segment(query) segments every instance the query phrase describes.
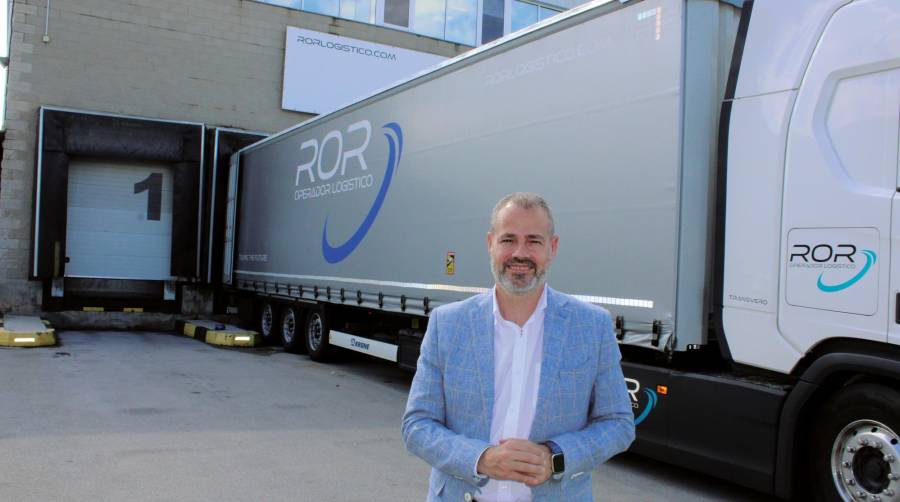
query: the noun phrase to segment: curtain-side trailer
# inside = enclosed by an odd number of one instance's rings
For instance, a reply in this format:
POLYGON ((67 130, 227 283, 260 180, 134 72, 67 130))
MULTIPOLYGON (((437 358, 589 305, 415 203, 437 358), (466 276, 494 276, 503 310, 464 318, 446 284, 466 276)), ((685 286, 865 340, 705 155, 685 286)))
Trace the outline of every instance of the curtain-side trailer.
POLYGON ((354 103, 246 147, 231 159, 222 283, 244 316, 254 319, 263 335, 322 361, 342 347, 414 368, 431 309, 492 287, 485 241, 490 210, 500 197, 514 191, 539 192, 552 204, 561 245, 548 282, 555 288, 606 308, 613 314, 639 435, 631 450, 696 469, 779 496, 828 500, 900 500, 900 307, 900 251, 898 151, 900 119, 900 5, 894 0, 747 1, 695 0, 596 1, 472 51, 354 103))

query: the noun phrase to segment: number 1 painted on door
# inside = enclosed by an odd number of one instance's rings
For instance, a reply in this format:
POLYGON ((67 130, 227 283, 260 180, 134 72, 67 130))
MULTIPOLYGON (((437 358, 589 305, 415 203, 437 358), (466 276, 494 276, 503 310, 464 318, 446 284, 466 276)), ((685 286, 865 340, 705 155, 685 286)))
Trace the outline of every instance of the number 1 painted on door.
POLYGON ((163 177, 161 173, 151 173, 148 177, 141 181, 134 184, 134 195, 148 190, 147 211, 147 219, 152 220, 159 221, 161 216, 162 188, 163 177))

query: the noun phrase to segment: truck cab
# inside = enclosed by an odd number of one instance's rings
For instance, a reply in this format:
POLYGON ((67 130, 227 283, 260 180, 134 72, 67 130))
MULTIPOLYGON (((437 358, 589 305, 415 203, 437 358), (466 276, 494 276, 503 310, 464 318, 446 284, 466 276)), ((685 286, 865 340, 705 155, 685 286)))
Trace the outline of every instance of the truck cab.
MULTIPOLYGON (((806 2, 754 2, 743 34, 739 68, 734 68, 722 111, 727 120, 720 147, 726 163, 722 330, 728 354, 735 363, 790 376, 793 384, 780 417, 779 462, 783 470, 809 463, 806 487, 822 498, 894 500, 900 490, 896 457, 900 419, 898 331, 900 327, 900 228, 898 214, 900 108, 900 17, 895 2, 874 0, 806 2), (788 463, 786 450, 793 450, 796 463, 788 463)), ((778 483, 785 494, 787 480, 778 483)))

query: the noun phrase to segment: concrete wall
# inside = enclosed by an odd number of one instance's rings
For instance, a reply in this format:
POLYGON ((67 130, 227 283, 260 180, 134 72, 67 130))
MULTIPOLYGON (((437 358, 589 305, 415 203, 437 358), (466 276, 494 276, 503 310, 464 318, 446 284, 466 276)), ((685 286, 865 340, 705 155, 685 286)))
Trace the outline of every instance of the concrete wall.
POLYGON ((459 54, 468 47, 389 29, 245 0, 68 0, 51 2, 49 42, 43 42, 46 0, 14 0, 7 100, 7 125, 0 176, 0 311, 32 312, 40 309, 41 284, 27 280, 31 247, 32 198, 35 162, 36 114, 40 104, 147 117, 202 122, 212 125, 275 132, 302 121, 309 116, 280 110, 285 36, 287 25, 447 56, 459 54))

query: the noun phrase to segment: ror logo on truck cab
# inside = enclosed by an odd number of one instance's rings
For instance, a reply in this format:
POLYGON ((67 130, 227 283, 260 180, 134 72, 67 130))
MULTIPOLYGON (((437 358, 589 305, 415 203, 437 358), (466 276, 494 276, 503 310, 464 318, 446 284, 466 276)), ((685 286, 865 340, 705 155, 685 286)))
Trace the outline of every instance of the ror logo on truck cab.
POLYGON ((785 286, 786 300, 789 305, 862 315, 874 315, 878 306, 878 294, 880 277, 878 253, 881 238, 877 228, 796 228, 789 232, 785 259, 786 263, 785 286))
POLYGON ((854 257, 858 251, 856 246, 852 244, 818 244, 814 245, 806 244, 793 244, 789 261, 791 267, 802 266, 824 269, 817 277, 817 287, 821 292, 832 293, 844 290, 856 283, 866 275, 877 259, 876 252, 869 250, 861 250, 866 261, 859 267, 854 257), (827 270, 851 270, 856 271, 852 276, 836 283, 830 283, 822 280, 827 270))
MULTIPOLYGON (((365 154, 371 145, 372 125, 367 119, 350 124, 345 131, 335 129, 327 133, 321 138, 308 139, 301 144, 300 149, 303 162, 296 166, 294 200, 316 199, 374 187, 375 178, 368 170, 365 154)), ((333 264, 343 261, 359 246, 372 226, 384 202, 394 174, 399 164, 403 149, 403 135, 401 126, 393 121, 382 126, 387 148, 387 161, 380 187, 369 210, 354 232, 342 243, 332 244, 328 236, 328 215, 323 222, 321 247, 322 255, 326 262, 333 264)))

